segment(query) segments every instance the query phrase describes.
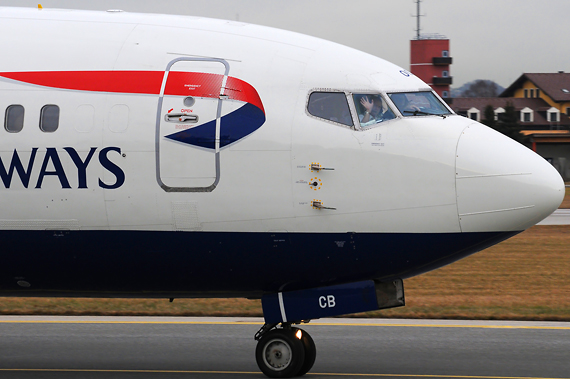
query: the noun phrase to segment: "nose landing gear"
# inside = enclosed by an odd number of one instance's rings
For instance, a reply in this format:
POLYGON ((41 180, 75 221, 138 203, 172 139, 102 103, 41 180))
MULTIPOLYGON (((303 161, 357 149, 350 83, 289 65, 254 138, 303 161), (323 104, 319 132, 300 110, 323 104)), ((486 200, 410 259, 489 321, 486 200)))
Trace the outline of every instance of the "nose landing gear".
POLYGON ((312 367, 315 361, 316 355, 316 347, 313 340, 309 334, 303 330, 298 328, 292 327, 290 323, 283 323, 281 328, 275 328, 276 324, 266 324, 262 328, 256 335, 258 342, 256 349, 256 360, 259 368, 265 375, 271 378, 288 378, 305 375, 312 367))
POLYGON ((322 287, 304 289, 293 291, 267 293, 262 296, 262 305, 265 323, 255 336, 255 340, 259 342, 256 348, 256 361, 261 371, 270 378, 287 378, 305 375, 313 366, 316 356, 316 349, 313 339, 303 330, 291 326, 302 323, 307 320, 340 315, 401 306, 405 304, 404 297, 403 282, 400 278, 387 282, 369 280, 322 287))

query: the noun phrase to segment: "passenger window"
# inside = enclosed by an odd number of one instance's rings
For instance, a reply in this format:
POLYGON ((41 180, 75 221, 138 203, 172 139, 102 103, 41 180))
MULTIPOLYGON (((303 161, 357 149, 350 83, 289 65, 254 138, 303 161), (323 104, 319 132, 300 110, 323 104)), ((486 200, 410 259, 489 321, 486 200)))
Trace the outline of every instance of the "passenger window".
POLYGON ((40 129, 44 132, 54 132, 58 129, 60 109, 57 105, 46 105, 41 109, 40 118, 40 129))
POLYGON ((390 108, 385 100, 380 95, 364 94, 354 94, 353 97, 361 127, 367 127, 385 121, 390 120, 395 118, 395 114, 390 108))
POLYGON ((348 126, 353 126, 353 123, 347 99, 345 93, 341 92, 314 92, 309 96, 308 111, 311 115, 348 126))
POLYGON ((19 132, 23 129, 24 115, 24 107, 21 105, 11 105, 6 109, 5 120, 5 129, 9 132, 15 133, 19 132))

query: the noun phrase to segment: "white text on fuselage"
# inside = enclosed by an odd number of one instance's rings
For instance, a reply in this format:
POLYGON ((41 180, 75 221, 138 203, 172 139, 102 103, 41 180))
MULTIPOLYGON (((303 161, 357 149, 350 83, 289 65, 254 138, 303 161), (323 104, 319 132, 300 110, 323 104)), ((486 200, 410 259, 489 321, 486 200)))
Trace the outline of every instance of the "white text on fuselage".
MULTIPOLYGON (((42 162, 34 188, 41 189, 46 177, 53 176, 57 177, 62 189, 69 189, 73 188, 84 189, 88 188, 87 169, 98 149, 97 147, 91 147, 89 152, 80 154, 72 147, 65 147, 61 150, 51 147, 46 148, 44 159, 36 159, 39 148, 35 147, 26 152, 14 150, 8 165, 8 156, 0 157, 0 176, 5 188, 9 189, 15 180, 15 175, 19 178, 24 188, 28 188, 35 168, 42 162), (69 179, 59 154, 65 154, 74 164, 73 168, 67 165, 67 170, 77 170, 77 183, 70 183, 69 179), (24 157, 28 158, 26 162, 24 157)), ((114 153, 121 157, 121 149, 117 147, 106 147, 99 150, 98 155, 99 164, 106 170, 114 175, 114 180, 104 181, 99 177, 98 186, 105 189, 115 189, 121 187, 125 181, 125 173, 119 166, 111 161, 109 157, 114 153)))

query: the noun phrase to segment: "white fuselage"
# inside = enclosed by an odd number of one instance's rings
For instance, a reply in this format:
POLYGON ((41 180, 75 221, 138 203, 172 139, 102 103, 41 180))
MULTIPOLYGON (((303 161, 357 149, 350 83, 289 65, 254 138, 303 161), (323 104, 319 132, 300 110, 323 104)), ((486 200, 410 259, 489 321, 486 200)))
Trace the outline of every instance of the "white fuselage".
POLYGON ((517 232, 534 225, 557 208, 563 196, 563 184, 558 174, 548 163, 528 149, 474 121, 456 115, 408 117, 395 110, 396 118, 368 128, 359 127, 355 104, 349 103, 354 127, 314 117, 307 110, 308 95, 316 91, 345 93, 349 102, 353 93, 385 94, 400 92, 431 91, 425 83, 401 68, 376 57, 326 41, 289 32, 236 22, 187 17, 130 14, 123 12, 89 12, 0 8, 0 47, 3 52, 0 68, 0 110, 19 104, 25 109, 22 131, 14 132, 6 129, 0 130, 0 155, 5 173, 0 184, 0 231, 138 231, 198 233, 363 234, 431 234, 517 232), (166 134, 185 130, 186 125, 164 121, 169 112, 190 115, 201 113, 197 125, 211 121, 216 138, 210 147, 191 146, 165 138, 166 134), (172 77, 197 70, 222 78, 222 93, 210 96, 199 111, 183 101, 198 90, 195 84, 181 82, 179 92, 168 93, 172 77), (248 134, 223 144, 224 117, 258 98, 264 108, 260 127, 248 134), (59 106, 59 126, 53 133, 40 129, 41 109, 48 104, 59 106), (25 171, 13 167, 15 150, 25 171), (335 170, 311 170, 312 163, 335 170), (242 89, 231 88, 231 83, 246 83, 242 89), (314 200, 333 209, 317 209, 314 200))

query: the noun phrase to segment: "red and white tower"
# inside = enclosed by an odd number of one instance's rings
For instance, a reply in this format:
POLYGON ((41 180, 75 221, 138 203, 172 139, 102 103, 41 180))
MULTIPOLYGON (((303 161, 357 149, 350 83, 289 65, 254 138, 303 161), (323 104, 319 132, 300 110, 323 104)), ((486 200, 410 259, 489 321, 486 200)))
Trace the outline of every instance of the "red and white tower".
POLYGON ((450 66, 452 63, 449 47, 449 39, 444 36, 437 34, 420 34, 420 4, 421 0, 416 0, 417 6, 417 23, 416 38, 411 40, 410 67, 411 72, 431 86, 436 93, 449 102, 451 97, 450 92, 450 86, 452 83, 452 78, 450 74, 450 66))
POLYGON ((410 60, 411 72, 431 86, 438 95, 445 99, 450 98, 450 86, 452 83, 452 78, 450 74, 450 66, 452 62, 449 51, 449 39, 442 36, 432 35, 428 36, 422 35, 419 39, 411 40, 411 58, 410 60))

